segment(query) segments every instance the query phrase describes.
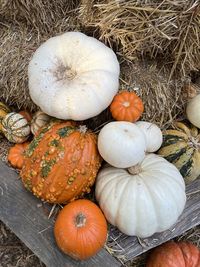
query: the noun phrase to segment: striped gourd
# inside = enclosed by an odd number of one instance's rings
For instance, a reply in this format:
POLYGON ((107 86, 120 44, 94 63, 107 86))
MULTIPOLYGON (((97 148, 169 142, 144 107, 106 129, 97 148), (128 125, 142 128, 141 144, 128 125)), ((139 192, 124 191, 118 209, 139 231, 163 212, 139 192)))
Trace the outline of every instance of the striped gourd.
POLYGON ((11 142, 16 143, 22 143, 28 139, 30 132, 30 127, 25 117, 18 113, 12 112, 6 115, 2 121, 2 131, 7 139, 11 142))
POLYGON ((163 143, 160 150, 159 149, 158 154, 162 156, 177 167, 184 178, 186 182, 190 182, 196 179, 200 174, 200 134, 197 128, 193 126, 189 127, 185 124, 181 122, 177 122, 175 125, 175 129, 169 129, 163 132, 163 143))
POLYGON ((31 122, 31 133, 32 131, 33 135, 37 135, 42 128, 48 124, 49 124, 49 123, 52 118, 53 117, 51 117, 43 112, 41 111, 39 111, 35 113, 31 122))
POLYGON ((2 121, 3 119, 10 111, 9 107, 7 106, 2 102, 0 102, 0 131, 2 131, 2 121))

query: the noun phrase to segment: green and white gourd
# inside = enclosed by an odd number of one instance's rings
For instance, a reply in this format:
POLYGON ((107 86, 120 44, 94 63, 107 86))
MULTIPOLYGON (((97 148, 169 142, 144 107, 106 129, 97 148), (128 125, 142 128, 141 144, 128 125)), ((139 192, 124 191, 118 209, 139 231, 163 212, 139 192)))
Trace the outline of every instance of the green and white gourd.
POLYGON ((7 139, 11 142, 14 143, 21 143, 25 142, 28 138, 30 134, 30 127, 27 120, 20 114, 13 112, 11 112, 6 115, 2 121, 2 131, 7 139))

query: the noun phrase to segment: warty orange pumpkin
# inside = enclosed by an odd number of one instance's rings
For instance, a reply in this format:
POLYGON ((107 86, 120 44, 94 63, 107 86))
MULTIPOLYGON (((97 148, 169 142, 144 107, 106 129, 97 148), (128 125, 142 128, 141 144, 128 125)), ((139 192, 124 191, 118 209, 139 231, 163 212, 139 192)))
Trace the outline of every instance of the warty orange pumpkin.
POLYGON ((22 180, 25 186, 28 190, 32 191, 35 196, 52 203, 65 203, 75 199, 90 191, 90 186, 92 186, 95 180, 97 172, 100 166, 101 158, 97 150, 96 135, 90 131, 87 131, 86 127, 82 126, 77 126, 72 122, 52 122, 47 127, 43 128, 30 144, 26 152, 24 164, 21 173, 22 180))
POLYGON ((125 91, 121 91, 114 97, 112 102, 110 106, 110 109, 112 116, 115 120, 122 121, 134 122, 138 120, 143 112, 144 110, 144 106, 142 101, 140 97, 138 96, 133 92, 125 91))
POLYGON ((107 235, 107 225, 106 220, 102 212, 98 206, 92 202, 85 199, 80 199, 82 200, 77 200, 70 203, 63 208, 59 214, 56 220, 54 228, 54 235, 58 246, 62 251, 70 256, 75 259, 84 260, 96 254, 103 246, 106 241, 107 235))
POLYGON ((196 267, 200 267, 200 251, 196 246, 191 243, 182 241, 183 242, 179 242, 169 241, 158 247, 154 249, 152 253, 150 255, 147 261, 147 267, 196 267))

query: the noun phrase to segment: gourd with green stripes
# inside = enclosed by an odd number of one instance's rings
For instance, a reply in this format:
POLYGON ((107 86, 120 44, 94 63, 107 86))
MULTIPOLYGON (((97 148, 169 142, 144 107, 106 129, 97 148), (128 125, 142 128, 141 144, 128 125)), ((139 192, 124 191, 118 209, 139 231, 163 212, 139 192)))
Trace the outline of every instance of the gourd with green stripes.
POLYGON ((0 102, 0 131, 2 131, 2 121, 5 116, 10 112, 11 112, 8 106, 7 106, 2 102, 0 102))
POLYGON ((11 142, 14 143, 21 143, 25 142, 28 138, 30 133, 30 127, 28 122, 25 118, 25 117, 18 113, 12 112, 6 115, 2 121, 2 131, 7 139, 11 142))
POLYGON ((175 125, 175 129, 169 129, 163 132, 163 142, 158 154, 162 156, 177 167, 187 183, 192 181, 196 179, 200 174, 200 133, 197 128, 193 126, 190 127, 185 124, 186 123, 178 122, 175 125))

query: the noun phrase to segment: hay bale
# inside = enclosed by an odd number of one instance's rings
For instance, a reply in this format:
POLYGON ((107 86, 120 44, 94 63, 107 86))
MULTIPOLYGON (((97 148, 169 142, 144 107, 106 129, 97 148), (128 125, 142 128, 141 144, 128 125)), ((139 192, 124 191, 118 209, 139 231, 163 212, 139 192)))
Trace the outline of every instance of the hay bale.
POLYGON ((44 34, 44 32, 33 29, 25 24, 21 23, 17 25, 6 22, 2 23, 0 22, 0 71, 1 75, 0 80, 0 99, 11 105, 15 104, 19 108, 27 108, 31 110, 36 110, 36 105, 32 101, 29 94, 28 85, 28 81, 27 70, 30 59, 34 52, 39 46, 43 42, 49 38, 55 35, 62 33, 66 31, 78 29, 78 25, 75 24, 73 18, 65 19, 67 18, 60 18, 49 33, 48 32, 44 34))
POLYGON ((171 69, 166 65, 160 62, 154 61, 143 61, 139 60, 134 63, 125 64, 122 68, 121 88, 136 92, 143 100, 145 109, 142 118, 144 120, 156 123, 156 124, 162 128, 165 128, 171 124, 174 120, 179 119, 185 117, 184 112, 186 100, 182 93, 183 88, 187 80, 173 77, 169 82, 169 77, 171 69))
POLYGON ((2 16, 2 21, 6 21, 11 23, 20 25, 22 23, 43 34, 47 33, 51 33, 59 25, 57 25, 60 20, 67 22, 68 18, 73 16, 74 9, 78 6, 79 2, 78 0, 71 0, 66 2, 65 0, 52 1, 46 0, 31 0, 26 1, 22 0, 1 0, 0 7, 0 16, 2 16))
POLYGON ((79 10, 79 17, 82 24, 85 29, 93 29, 101 40, 115 48, 120 55, 130 60, 135 59, 137 53, 154 58, 160 55, 168 62, 172 63, 171 76, 177 68, 184 75, 188 74, 192 70, 196 71, 200 69, 200 6, 198 0, 184 1, 186 0, 178 0, 174 1, 168 0, 142 0, 138 1, 132 0, 123 1, 117 0, 91 0, 83 0, 79 10))

